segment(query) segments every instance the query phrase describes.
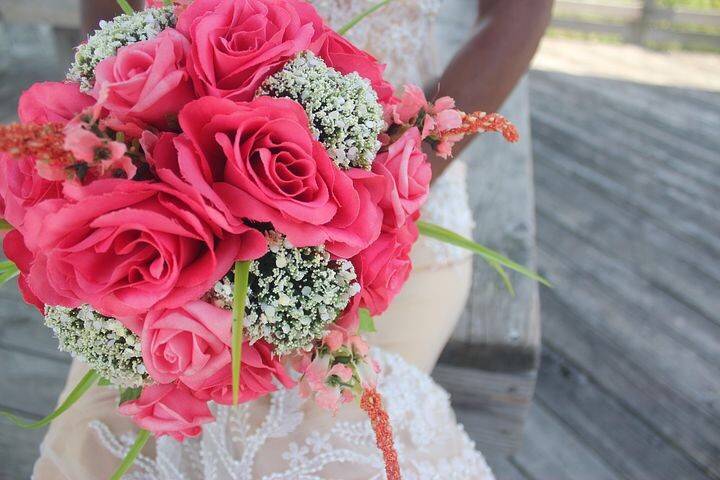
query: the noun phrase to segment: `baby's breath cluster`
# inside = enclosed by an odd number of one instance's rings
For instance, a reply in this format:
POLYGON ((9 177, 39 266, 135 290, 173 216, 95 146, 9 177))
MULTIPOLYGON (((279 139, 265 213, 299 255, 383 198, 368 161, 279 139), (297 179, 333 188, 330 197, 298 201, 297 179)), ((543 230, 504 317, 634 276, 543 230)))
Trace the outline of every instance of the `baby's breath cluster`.
MULTIPOLYGON (((348 260, 333 260, 323 247, 313 247, 295 248, 280 236, 270 234, 270 252, 251 264, 245 327, 251 341, 263 339, 274 346, 277 354, 283 355, 300 349, 309 350, 314 342, 325 335, 328 325, 333 322, 349 303, 351 297, 358 293, 360 289, 353 266, 348 260)), ((210 295, 216 306, 231 309, 233 300, 233 283, 228 277, 216 284, 210 295)))
POLYGON ((259 90, 259 94, 280 97, 288 97, 300 103, 308 115, 313 132, 339 167, 348 168, 352 166, 369 169, 381 145, 377 137, 384 127, 383 110, 370 83, 355 72, 345 75, 327 66, 324 61, 310 52, 305 51, 300 53, 279 72, 267 79, 259 90))
POLYGON ((70 80, 79 82, 83 91, 88 91, 92 89, 94 81, 94 68, 103 60, 116 54, 117 50, 124 46, 153 38, 166 28, 174 26, 176 21, 173 7, 151 8, 131 14, 120 15, 109 21, 100 21, 99 29, 89 36, 87 42, 77 47, 74 61, 66 77, 70 80))
POLYGON ((104 378, 117 385, 125 387, 138 387, 143 385, 148 378, 141 354, 140 339, 117 320, 99 314, 87 304, 77 309, 56 306, 47 306, 45 310, 45 324, 53 330, 59 342, 59 349, 86 363, 104 378))

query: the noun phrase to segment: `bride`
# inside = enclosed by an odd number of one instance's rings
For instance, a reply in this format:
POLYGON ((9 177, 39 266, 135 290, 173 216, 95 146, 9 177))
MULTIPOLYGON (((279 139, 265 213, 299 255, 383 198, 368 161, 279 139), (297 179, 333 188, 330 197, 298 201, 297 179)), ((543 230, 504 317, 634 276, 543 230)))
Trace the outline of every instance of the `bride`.
MULTIPOLYGON (((465 252, 422 238, 413 251, 414 272, 403 290, 383 317, 377 320, 378 332, 370 338, 383 369, 380 385, 394 432, 404 479, 485 480, 494 478, 483 458, 455 418, 446 392, 428 377, 452 331, 469 295, 472 262, 465 252)), ((387 77, 400 86, 405 82, 422 83, 433 98, 437 93, 454 97, 463 111, 496 111, 526 69, 548 21, 552 0, 397 0, 351 29, 348 35, 353 42, 388 64, 387 77)), ((147 447, 126 478, 171 480, 184 479, 363 480, 384 478, 384 464, 367 417, 356 404, 348 404, 335 416, 300 398, 294 390, 284 390, 239 407, 215 407, 217 422, 205 427, 203 436, 180 443, 166 437, 147 447)), ((42 444, 32 478, 39 480, 108 479, 134 441, 133 424, 116 412, 117 397, 112 389, 95 388, 52 424, 42 444)), ((473 225, 467 197, 463 159, 448 162, 432 157, 435 181, 422 218, 469 236, 473 225)), ((336 28, 373 4, 376 0, 311 0, 323 16, 336 28)), ((112 1, 84 1, 86 24, 109 14, 112 1)), ((87 371, 77 361, 72 367, 63 397, 87 371)))

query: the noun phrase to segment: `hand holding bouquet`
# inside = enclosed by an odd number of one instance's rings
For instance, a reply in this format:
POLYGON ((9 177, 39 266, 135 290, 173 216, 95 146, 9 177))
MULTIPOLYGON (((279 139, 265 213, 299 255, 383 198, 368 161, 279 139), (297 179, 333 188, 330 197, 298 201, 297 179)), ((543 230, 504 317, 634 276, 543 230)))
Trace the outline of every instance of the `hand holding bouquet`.
POLYGON ((78 50, 66 83, 38 83, 23 94, 19 107, 20 124, 0 127, 0 210, 6 230, 1 280, 16 277, 25 299, 41 311, 63 349, 92 368, 58 410, 39 422, 21 425, 37 428, 51 422, 95 383, 120 387, 119 413, 131 417, 142 431, 114 478, 123 476, 151 434, 182 439, 201 435, 203 424, 214 421, 208 402, 231 405, 256 399, 281 388, 294 388, 331 412, 358 398, 369 415, 385 460, 388 478, 401 478, 389 423, 375 388, 378 369, 361 334, 374 329, 372 317, 383 313, 403 286, 412 268, 409 253, 420 233, 478 252, 506 278, 504 266, 540 278, 492 251, 420 219, 420 209, 428 194, 432 171, 421 146, 426 142, 441 157, 450 157, 453 145, 472 132, 499 131, 511 142, 517 139, 515 128, 497 114, 459 112, 447 96, 430 103, 420 89, 409 84, 399 95, 383 77, 383 66, 327 26, 309 3, 299 0, 198 0, 178 2, 152 2, 144 12, 127 12, 100 27, 78 50))

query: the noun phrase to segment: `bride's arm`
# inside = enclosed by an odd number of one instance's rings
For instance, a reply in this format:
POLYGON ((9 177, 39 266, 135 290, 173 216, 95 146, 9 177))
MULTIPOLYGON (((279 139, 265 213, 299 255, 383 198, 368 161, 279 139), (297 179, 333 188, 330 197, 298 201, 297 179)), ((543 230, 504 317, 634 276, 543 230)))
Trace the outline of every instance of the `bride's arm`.
MULTIPOLYGON (((448 95, 456 99, 459 109, 469 112, 479 110, 493 112, 500 107, 527 69, 549 22, 552 8, 553 0, 478 0, 480 4, 480 14, 476 28, 472 36, 453 59, 441 77, 437 91, 439 96, 448 95)), ((439 158, 430 158, 433 165, 433 178, 437 178, 449 162, 439 158)), ((457 155, 467 143, 463 142, 455 147, 454 152, 457 155)))

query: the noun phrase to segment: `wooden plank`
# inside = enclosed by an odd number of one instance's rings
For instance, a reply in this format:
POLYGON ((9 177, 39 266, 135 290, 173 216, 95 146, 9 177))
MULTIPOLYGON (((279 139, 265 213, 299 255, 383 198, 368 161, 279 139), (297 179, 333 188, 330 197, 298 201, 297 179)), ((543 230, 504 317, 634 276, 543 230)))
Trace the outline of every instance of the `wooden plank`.
POLYGON ((564 17, 592 17, 601 18, 618 22, 625 22, 629 23, 639 20, 643 13, 643 9, 641 5, 623 5, 595 2, 563 0, 559 0, 555 2, 553 15, 564 17))
POLYGON ((521 444, 523 427, 527 412, 531 404, 535 385, 535 373, 515 373, 507 374, 439 364, 433 372, 433 378, 448 391, 459 419, 472 439, 477 442, 481 451, 506 454, 514 452, 521 444))
MULTIPOLYGON (((534 199, 532 185, 532 157, 530 140, 529 105, 527 94, 527 80, 523 80, 501 111, 516 123, 523 137, 519 144, 509 145, 499 136, 484 136, 469 146, 463 154, 468 163, 468 180, 470 200, 476 224, 483 227, 475 229, 475 238, 482 243, 503 252, 510 257, 532 269, 535 265, 534 242, 535 233, 534 214, 534 199)), ((482 346, 506 346, 510 352, 531 351, 528 369, 534 369, 539 342, 539 313, 537 284, 519 275, 511 275, 517 294, 516 298, 509 295, 493 270, 476 258, 472 292, 463 317, 469 328, 456 333, 454 340, 482 346)), ((491 370, 501 370, 506 363, 488 358, 488 364, 473 363, 476 367, 491 370)))
MULTIPOLYGON (((0 372, 0 391, 2 395, 0 399, 0 409, 13 411, 19 414, 35 418, 40 418, 53 410, 60 392, 65 382, 69 365, 61 362, 55 361, 25 353, 0 349, 0 364, 3 368, 0 372)), ((1 425, 3 429, 15 428, 3 420, 1 425)))
POLYGON ((538 389, 538 399, 546 409, 563 418, 567 425, 585 442, 592 445, 597 454, 627 479, 640 480, 697 480, 717 477, 709 477, 695 464, 638 418, 636 412, 627 410, 619 401, 608 395, 583 373, 547 350, 542 359, 538 389))
MULTIPOLYGON (((592 374, 595 380, 608 395, 612 395, 630 409, 626 416, 635 418, 634 423, 642 423, 644 431, 652 431, 666 442, 678 447, 696 463, 702 465, 713 474, 712 478, 720 478, 720 473, 716 459, 720 457, 720 448, 717 433, 720 428, 717 413, 707 412, 704 407, 710 406, 718 394, 711 389, 702 390, 706 397, 699 404, 688 397, 671 384, 676 378, 668 380, 653 363, 661 356, 684 359, 687 352, 662 350, 663 346, 658 344, 655 357, 633 350, 633 343, 645 339, 652 350, 652 332, 639 328, 629 335, 636 337, 624 343, 618 334, 610 335, 607 331, 613 328, 603 323, 604 317, 592 318, 592 325, 583 320, 596 315, 581 312, 575 308, 576 296, 565 302, 554 292, 543 292, 542 301, 546 320, 544 330, 545 344, 568 358, 592 374), (566 302, 572 302, 572 307, 566 302)), ((679 376, 694 376, 694 367, 680 371, 679 376)), ((564 407, 558 404, 557 415, 563 415, 564 407)), ((593 445, 600 440, 593 437, 586 440, 593 445)), ((595 295, 594 291, 584 291, 583 296, 595 295)), ((613 436, 621 436, 624 432, 614 432, 613 436)), ((565 401, 582 401, 578 397, 565 401)), ((637 454, 629 451, 626 455, 633 456, 637 454)), ((557 387, 545 385, 549 390, 557 387)), ((555 401, 549 398, 546 403, 555 401)), ((657 455, 664 455, 661 450, 657 455)))
POLYGON ((511 459, 503 455, 490 455, 486 457, 488 464, 492 470, 494 475, 497 480, 536 480, 525 475, 523 471, 518 467, 514 465, 511 459))
POLYGON ((625 477, 619 475, 600 457, 590 448, 586 445, 568 428, 563 423, 562 416, 557 416, 548 410, 535 403, 531 409, 527 424, 523 446, 519 452, 512 457, 514 462, 518 465, 533 478, 538 479, 569 480, 618 480, 625 477))
POLYGON ((27 479, 31 478, 32 470, 34 464, 39 455, 38 447, 40 444, 45 433, 46 429, 34 430, 23 430, 13 426, 8 426, 4 420, 0 420, 0 432, 0 479, 6 480, 27 479))
POLYGON ((7 21, 13 22, 36 23, 45 23, 62 27, 78 27, 80 24, 80 19, 79 0, 25 0, 21 1, 13 0, 0 0, 0 17, 7 21))
MULTIPOLYGON (((682 328, 692 331, 691 325, 697 328, 700 335, 707 336, 709 327, 700 316, 720 325, 720 298, 716 295, 720 285, 720 275, 714 267, 712 255, 704 255, 692 246, 669 234, 651 220, 630 209, 620 207, 597 193, 571 181, 559 171, 547 164, 536 172, 538 186, 537 193, 541 210, 564 228, 609 256, 604 263, 624 264, 637 278, 628 278, 626 269, 620 270, 623 276, 618 279, 626 289, 626 295, 635 296, 636 285, 643 294, 643 299, 653 295, 652 301, 644 305, 648 308, 654 305, 658 296, 671 297, 661 299, 662 305, 671 306, 666 318, 680 318, 691 323, 682 328), (584 208, 583 205, 593 205, 592 209, 584 208), (677 302, 683 305, 672 305, 677 302)), ((544 159, 544 154, 538 158, 544 159)))

